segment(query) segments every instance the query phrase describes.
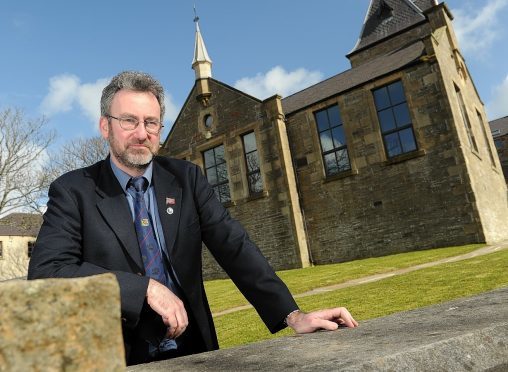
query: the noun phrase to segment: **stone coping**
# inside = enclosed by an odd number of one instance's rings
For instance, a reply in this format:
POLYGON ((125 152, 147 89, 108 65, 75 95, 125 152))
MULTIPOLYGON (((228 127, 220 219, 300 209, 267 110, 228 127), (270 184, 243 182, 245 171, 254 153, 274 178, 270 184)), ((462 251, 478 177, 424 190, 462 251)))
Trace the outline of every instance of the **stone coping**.
POLYGON ((465 298, 362 322, 359 328, 292 336, 165 361, 128 367, 127 371, 160 371, 167 370, 190 371, 272 371, 282 370, 331 371, 508 371, 508 286, 500 289, 465 298))

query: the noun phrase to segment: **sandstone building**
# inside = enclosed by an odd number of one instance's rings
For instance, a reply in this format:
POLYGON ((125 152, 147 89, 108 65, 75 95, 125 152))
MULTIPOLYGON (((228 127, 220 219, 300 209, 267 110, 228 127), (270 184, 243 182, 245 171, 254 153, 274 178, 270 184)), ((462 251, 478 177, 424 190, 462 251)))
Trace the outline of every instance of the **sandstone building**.
POLYGON ((24 213, 12 213, 0 219, 0 281, 10 279, 27 276, 28 265, 32 250, 42 222, 42 215, 24 213))
POLYGON ((508 116, 491 121, 490 124, 491 132, 494 139, 495 146, 500 160, 506 182, 508 183, 508 116))
MULTIPOLYGON (((453 16, 445 4, 430 0, 371 0, 358 41, 347 57, 352 65, 350 69, 287 97, 274 96, 262 101, 211 77, 212 64, 197 23, 194 61, 195 83, 163 146, 169 156, 188 160, 200 165, 221 201, 228 207, 231 214, 242 222, 275 269, 286 269, 427 248, 479 242, 490 242, 508 238, 505 222, 508 218, 507 191, 483 106, 459 49, 452 23, 453 16)), ((205 277, 217 276, 220 272, 210 257, 205 254, 205 277)))

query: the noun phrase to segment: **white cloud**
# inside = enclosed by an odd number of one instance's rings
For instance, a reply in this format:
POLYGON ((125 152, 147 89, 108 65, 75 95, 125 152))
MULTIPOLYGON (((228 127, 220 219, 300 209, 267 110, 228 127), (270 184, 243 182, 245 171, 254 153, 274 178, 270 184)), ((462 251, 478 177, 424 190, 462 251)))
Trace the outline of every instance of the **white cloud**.
POLYGON ((508 114, 508 74, 500 85, 494 86, 492 97, 494 97, 492 101, 487 104, 487 109, 489 121, 497 118, 507 116, 508 114))
POLYGON ((49 84, 49 92, 43 100, 41 106, 43 113, 49 116, 56 114, 56 113, 70 111, 76 98, 80 82, 78 77, 74 75, 65 74, 51 77, 49 84))
POLYGON ((106 78, 99 79, 94 83, 88 83, 80 85, 78 89, 77 97, 77 101, 81 109, 86 116, 95 124, 99 123, 100 113, 100 100, 104 87, 109 83, 110 79, 106 78))
MULTIPOLYGON (((110 78, 101 78, 92 83, 82 83, 78 76, 70 74, 63 74, 55 76, 50 79, 48 93, 43 100, 40 108, 43 114, 50 116, 63 112, 67 112, 73 109, 78 108, 93 124, 96 128, 100 117, 100 100, 103 88, 109 83, 110 78)), ((176 118, 180 110, 178 106, 174 103, 173 98, 167 91, 165 96, 166 118, 172 124, 176 118)))
POLYGON ((165 117, 166 121, 169 121, 172 125, 178 114, 179 114, 180 108, 174 103, 172 95, 167 92, 165 92, 164 102, 165 106, 165 117))
POLYGON ((52 77, 50 80, 48 93, 42 102, 40 108, 43 113, 49 117, 62 112, 66 112, 79 107, 84 115, 88 117, 95 127, 97 125, 100 115, 100 99, 103 89, 107 84, 110 79, 106 78, 99 79, 93 83, 86 83, 82 84, 78 76, 71 74, 63 74, 52 77))
POLYGON ((267 98, 275 94, 278 94, 284 97, 301 90, 309 86, 317 83, 323 79, 323 74, 318 71, 309 71, 303 68, 288 72, 282 66, 276 66, 265 74, 259 73, 254 77, 246 77, 239 80, 234 84, 234 87, 251 95, 258 98, 263 99, 267 98))
POLYGON ((500 22, 500 10, 508 5, 508 0, 488 0, 482 8, 472 7, 453 9, 452 12, 455 15, 454 28, 460 44, 461 49, 466 53, 476 53, 484 51, 491 47, 494 41, 503 37, 500 32, 499 26, 500 22))

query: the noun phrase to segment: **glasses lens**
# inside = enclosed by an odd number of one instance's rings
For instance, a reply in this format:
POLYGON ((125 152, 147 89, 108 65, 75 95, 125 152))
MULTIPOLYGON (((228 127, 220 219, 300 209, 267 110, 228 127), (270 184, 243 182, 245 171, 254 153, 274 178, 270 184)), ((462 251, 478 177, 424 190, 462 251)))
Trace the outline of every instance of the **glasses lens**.
POLYGON ((155 121, 145 121, 145 125, 146 131, 152 134, 156 134, 160 131, 161 125, 159 122, 155 121))
POLYGON ((137 126, 139 121, 133 118, 120 118, 119 120, 121 125, 123 129, 128 130, 134 130, 137 126))

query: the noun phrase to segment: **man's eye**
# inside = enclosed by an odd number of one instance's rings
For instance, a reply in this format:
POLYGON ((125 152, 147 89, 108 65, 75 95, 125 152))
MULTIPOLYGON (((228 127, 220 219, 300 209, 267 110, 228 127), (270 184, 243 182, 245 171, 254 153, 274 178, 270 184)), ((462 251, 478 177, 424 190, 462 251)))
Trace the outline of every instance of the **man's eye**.
POLYGON ((135 125, 137 122, 137 120, 133 118, 124 118, 121 120, 128 124, 133 125, 135 125))
POLYGON ((145 121, 146 125, 153 126, 154 126, 154 127, 159 125, 159 122, 155 121, 152 121, 149 120, 145 121))

